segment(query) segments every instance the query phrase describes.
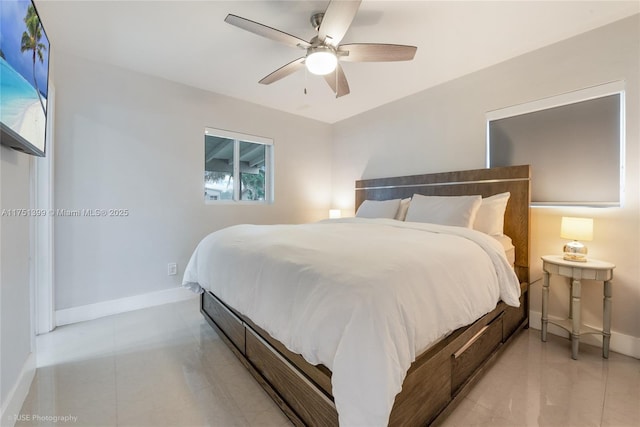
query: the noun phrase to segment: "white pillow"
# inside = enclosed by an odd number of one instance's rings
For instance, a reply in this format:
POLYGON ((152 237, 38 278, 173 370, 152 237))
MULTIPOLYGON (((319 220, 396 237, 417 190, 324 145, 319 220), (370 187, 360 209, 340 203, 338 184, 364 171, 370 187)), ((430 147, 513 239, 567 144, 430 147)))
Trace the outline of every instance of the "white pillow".
POLYGON ((404 221, 411 201, 411 198, 405 198, 400 201, 400 203, 398 211, 395 217, 396 220, 404 221))
POLYGON ((425 196, 414 194, 412 199, 406 216, 405 221, 429 223, 470 228, 474 222, 475 216, 482 200, 481 196, 425 196))
POLYGON ((509 191, 482 199, 482 202, 476 214, 475 221, 473 224, 473 229, 491 235, 502 235, 504 227, 504 217, 507 204, 510 197, 509 191))
POLYGON ((398 211, 400 203, 400 199, 394 199, 392 200, 379 201, 377 200, 366 200, 361 204, 356 213, 356 217, 365 218, 385 218, 394 219, 398 211))

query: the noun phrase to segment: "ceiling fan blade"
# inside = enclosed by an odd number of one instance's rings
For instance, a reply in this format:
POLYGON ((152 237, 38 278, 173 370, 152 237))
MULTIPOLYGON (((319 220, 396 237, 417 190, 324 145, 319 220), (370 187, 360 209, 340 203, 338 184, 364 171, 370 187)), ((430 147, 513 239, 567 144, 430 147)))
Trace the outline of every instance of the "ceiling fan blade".
POLYGON ((348 30, 360 6, 361 0, 332 0, 329 4, 326 10, 318 31, 318 38, 334 46, 338 45, 348 30))
POLYGON ((248 19, 237 16, 232 14, 228 14, 224 21, 237 27, 253 33, 270 39, 279 42, 295 47, 301 46, 305 48, 310 47, 310 43, 304 40, 289 34, 273 28, 248 19))
POLYGON ((338 56, 341 61, 354 62, 376 62, 399 61, 413 60, 418 47, 413 46, 389 44, 375 44, 359 43, 357 44, 349 44, 341 45, 338 50, 338 56), (347 52, 349 55, 342 55, 347 52))
POLYGON ((275 82, 295 72, 304 67, 304 63, 305 57, 301 57, 281 67, 275 71, 265 77, 259 81, 259 83, 267 85, 275 82))
POLYGON ((324 76, 325 80, 331 88, 336 95, 336 98, 349 94, 350 92, 349 86, 345 75, 343 69, 338 63, 335 71, 324 76))

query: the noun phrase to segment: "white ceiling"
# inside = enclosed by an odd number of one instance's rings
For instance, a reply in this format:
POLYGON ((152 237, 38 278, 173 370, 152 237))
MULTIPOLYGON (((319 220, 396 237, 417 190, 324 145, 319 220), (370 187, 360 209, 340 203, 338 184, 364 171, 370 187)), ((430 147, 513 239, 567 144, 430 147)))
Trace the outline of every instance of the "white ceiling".
POLYGON ((639 1, 370 1, 364 0, 342 43, 368 42, 406 44, 419 46, 414 61, 395 63, 342 63, 352 91, 349 95, 336 99, 322 78, 301 71, 269 86, 257 84, 260 79, 281 66, 301 56, 304 52, 255 35, 225 23, 225 15, 232 13, 309 40, 315 33, 308 21, 312 13, 325 10, 329 1, 80 1, 35 0, 52 46, 55 50, 118 66, 284 111, 330 123, 338 121, 452 79, 639 12, 639 1))

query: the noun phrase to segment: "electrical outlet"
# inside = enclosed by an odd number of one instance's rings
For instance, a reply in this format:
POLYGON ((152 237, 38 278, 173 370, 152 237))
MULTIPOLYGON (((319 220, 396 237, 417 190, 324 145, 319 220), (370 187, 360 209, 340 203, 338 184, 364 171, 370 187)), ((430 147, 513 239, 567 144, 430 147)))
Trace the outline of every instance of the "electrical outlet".
POLYGON ((177 273, 177 263, 173 262, 168 264, 168 275, 176 275, 177 273))

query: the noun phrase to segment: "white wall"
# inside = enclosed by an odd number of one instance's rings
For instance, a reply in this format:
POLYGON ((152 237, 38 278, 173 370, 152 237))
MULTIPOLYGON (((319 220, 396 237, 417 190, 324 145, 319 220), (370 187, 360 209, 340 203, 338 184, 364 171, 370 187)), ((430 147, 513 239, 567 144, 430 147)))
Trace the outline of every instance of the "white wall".
POLYGON ((129 209, 130 216, 122 218, 55 217, 55 307, 60 310, 178 287, 188 259, 200 239, 212 231, 237 223, 297 223, 318 220, 328 215, 331 185, 331 130, 329 125, 276 111, 234 99, 152 77, 75 57, 57 51, 55 68, 56 84, 55 208, 59 209, 108 208, 129 209), (275 149, 275 204, 266 206, 204 205, 203 198, 204 127, 212 127, 272 138, 275 149), (167 262, 178 262, 178 276, 167 276, 167 262))
MULTIPOLYGON (((485 113, 494 110, 617 80, 626 80, 626 137, 626 202, 623 208, 593 209, 532 209, 532 279, 541 278, 541 255, 560 252, 564 242, 558 236, 561 215, 594 216, 594 241, 589 244, 590 256, 613 261, 616 265, 613 295, 613 331, 634 338, 640 337, 640 255, 639 196, 640 150, 639 109, 640 14, 621 21, 524 55, 438 86, 335 124, 333 130, 333 206, 352 211, 354 200, 354 183, 356 179, 478 168, 485 167, 485 113)), ((583 286, 583 318, 587 324, 601 325, 602 301, 602 284, 588 283, 583 286)), ((554 280, 551 291, 550 314, 564 317, 568 299, 567 288, 554 280)), ((531 310, 541 312, 541 286, 539 282, 532 286, 531 310)), ((631 339, 630 345, 635 345, 635 354, 640 356, 640 340, 631 339)))
MULTIPOLYGON (((4 417, 13 416, 18 402, 22 402, 24 390, 15 391, 20 387, 24 388, 23 382, 30 383, 30 378, 24 378, 27 374, 25 370, 31 370, 30 375, 33 375, 34 366, 27 366, 32 350, 32 337, 29 268, 29 239, 30 233, 28 216, 14 216, 6 214, 0 217, 1 246, 0 251, 0 403, 2 410, 1 424, 13 425, 11 421, 4 417)), ((0 145, 0 210, 21 209, 30 208, 30 156, 0 145)))

